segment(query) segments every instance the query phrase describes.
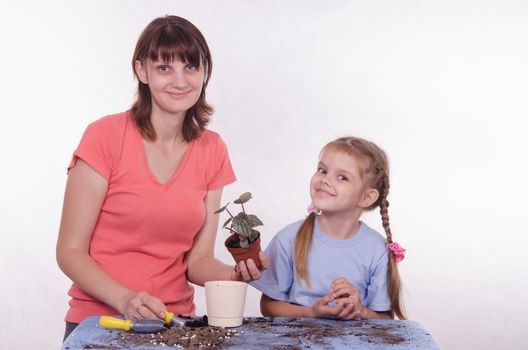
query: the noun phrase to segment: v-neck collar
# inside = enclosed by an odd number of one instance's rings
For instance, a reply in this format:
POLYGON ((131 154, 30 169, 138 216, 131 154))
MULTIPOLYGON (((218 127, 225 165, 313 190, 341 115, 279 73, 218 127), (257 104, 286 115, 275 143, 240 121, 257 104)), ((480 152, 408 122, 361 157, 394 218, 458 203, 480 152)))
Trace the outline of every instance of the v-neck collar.
POLYGON ((195 140, 188 143, 187 148, 178 166, 174 172, 171 176, 166 182, 162 183, 159 181, 150 168, 142 136, 134 121, 132 119, 132 124, 135 132, 136 138, 136 144, 141 154, 143 168, 149 178, 152 182, 158 186, 168 187, 174 182, 176 181, 183 171, 190 157, 192 150, 194 146, 195 140))

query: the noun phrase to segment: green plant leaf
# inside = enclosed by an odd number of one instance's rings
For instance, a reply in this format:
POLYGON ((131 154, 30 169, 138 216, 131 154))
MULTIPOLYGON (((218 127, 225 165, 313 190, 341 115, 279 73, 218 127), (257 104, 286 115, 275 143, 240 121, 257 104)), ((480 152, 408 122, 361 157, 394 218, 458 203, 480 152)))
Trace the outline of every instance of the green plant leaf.
POLYGON ((218 214, 224 211, 225 209, 226 211, 226 209, 229 204, 229 201, 227 204, 219 209, 212 214, 218 214))
POLYGON ((248 237, 248 238, 250 242, 251 243, 252 243, 259 237, 260 233, 260 232, 254 229, 252 229, 252 233, 250 237, 248 237))
POLYGON ((240 196, 238 199, 234 200, 234 203, 237 204, 241 204, 245 203, 251 199, 252 199, 252 196, 250 192, 246 192, 241 195, 240 196))
POLYGON ((231 217, 223 224, 222 228, 224 228, 231 222, 233 218, 231 217))
POLYGON ((248 215, 244 212, 240 212, 232 219, 241 220, 249 220, 249 219, 248 215))
POLYGON ((240 235, 245 237, 249 237, 251 234, 252 229, 250 220, 249 219, 248 215, 242 212, 241 213, 234 217, 232 221, 231 228, 235 231, 240 235))
POLYGON ((248 217, 252 227, 254 227, 264 225, 262 221, 255 215, 253 214, 249 214, 248 217))

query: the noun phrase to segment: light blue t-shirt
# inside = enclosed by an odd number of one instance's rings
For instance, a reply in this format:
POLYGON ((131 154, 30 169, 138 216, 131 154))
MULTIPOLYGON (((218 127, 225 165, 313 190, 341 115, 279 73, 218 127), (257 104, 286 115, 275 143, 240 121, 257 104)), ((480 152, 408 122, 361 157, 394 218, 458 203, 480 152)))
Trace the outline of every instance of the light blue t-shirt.
POLYGON ((388 277, 388 257, 386 241, 379 233, 360 221, 360 230, 351 239, 341 240, 332 238, 322 231, 316 220, 310 249, 308 257, 308 273, 311 283, 311 289, 302 281, 297 278, 293 259, 295 237, 304 220, 300 220, 287 226, 277 234, 266 248, 265 252, 271 263, 270 267, 263 272, 261 278, 250 283, 254 287, 272 299, 284 301, 295 304, 311 307, 317 300, 330 292, 330 285, 337 278, 344 277, 359 290, 361 301, 363 305, 375 311, 390 311, 391 305, 387 289, 388 277))

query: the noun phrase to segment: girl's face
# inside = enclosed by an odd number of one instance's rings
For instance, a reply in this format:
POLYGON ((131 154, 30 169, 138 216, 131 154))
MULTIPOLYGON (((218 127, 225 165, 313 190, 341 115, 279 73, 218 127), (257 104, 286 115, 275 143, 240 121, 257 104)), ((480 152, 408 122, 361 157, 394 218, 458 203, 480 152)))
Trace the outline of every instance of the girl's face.
POLYGON ((363 209, 367 207, 375 201, 379 195, 377 190, 368 187, 360 172, 360 163, 357 157, 349 155, 342 151, 327 149, 321 155, 316 171, 311 180, 310 187, 310 193, 314 206, 327 214, 360 214, 363 209))
POLYGON ((197 102, 203 87, 204 79, 204 73, 203 68, 196 67, 191 64, 175 60, 174 62, 154 61, 148 60, 144 66, 140 61, 136 61, 136 71, 141 82, 148 85, 151 93, 153 106, 153 113, 157 110, 172 114, 183 114, 197 102))

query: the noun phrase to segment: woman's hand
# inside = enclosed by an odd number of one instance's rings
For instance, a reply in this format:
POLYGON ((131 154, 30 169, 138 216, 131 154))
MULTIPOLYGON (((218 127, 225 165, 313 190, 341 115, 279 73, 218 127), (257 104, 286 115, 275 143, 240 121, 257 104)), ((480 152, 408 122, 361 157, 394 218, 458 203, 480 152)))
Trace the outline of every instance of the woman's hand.
POLYGON ((135 321, 146 318, 153 319, 164 318, 166 308, 161 300, 150 295, 149 293, 143 291, 138 293, 132 293, 123 303, 123 304, 118 311, 127 319, 135 321))
POLYGON ((332 296, 336 303, 336 308, 340 309, 339 313, 335 314, 337 318, 345 320, 352 320, 350 319, 360 320, 366 318, 365 314, 367 310, 361 303, 358 289, 344 278, 337 278, 331 285, 332 296))
POLYGON ((269 259, 266 256, 263 251, 259 251, 259 258, 261 262, 261 266, 260 271, 256 266, 255 262, 251 258, 246 261, 240 261, 235 267, 231 275, 231 280, 248 282, 259 279, 261 275, 261 271, 267 269, 270 265, 269 259))

